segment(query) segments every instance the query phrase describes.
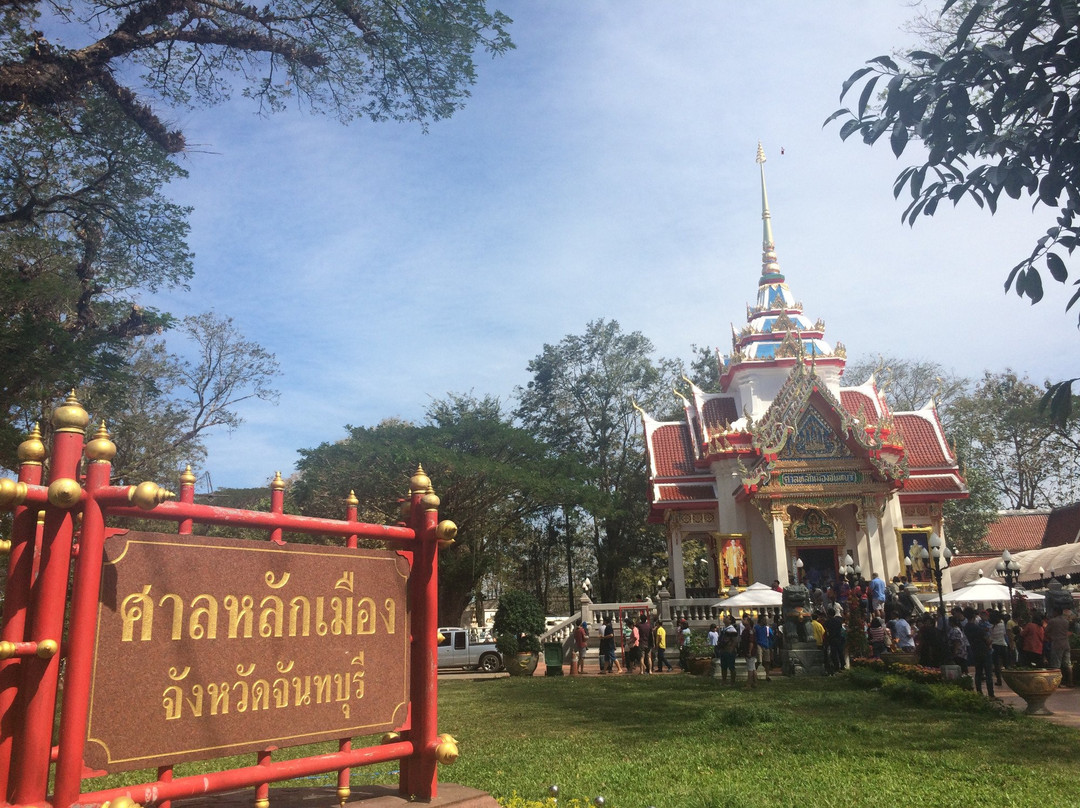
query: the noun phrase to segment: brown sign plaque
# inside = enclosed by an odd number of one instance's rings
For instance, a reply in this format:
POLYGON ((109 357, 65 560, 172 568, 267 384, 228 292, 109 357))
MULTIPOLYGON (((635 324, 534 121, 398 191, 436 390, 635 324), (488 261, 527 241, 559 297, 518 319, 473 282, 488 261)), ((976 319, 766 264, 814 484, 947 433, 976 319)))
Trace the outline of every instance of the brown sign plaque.
POLYGON ((409 563, 399 552, 133 532, 125 532, 106 539, 85 757, 90 766, 112 772, 381 732, 402 726, 407 715, 409 630, 406 598, 409 563))

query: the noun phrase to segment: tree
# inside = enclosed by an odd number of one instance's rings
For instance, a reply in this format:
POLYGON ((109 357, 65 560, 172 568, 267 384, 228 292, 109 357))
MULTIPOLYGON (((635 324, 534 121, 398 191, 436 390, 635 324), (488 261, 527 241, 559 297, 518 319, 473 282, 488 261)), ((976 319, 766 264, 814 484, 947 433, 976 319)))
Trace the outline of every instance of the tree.
POLYGON ((186 247, 187 209, 169 202, 161 193, 163 186, 184 174, 103 98, 90 95, 82 106, 71 105, 48 116, 31 109, 0 130, 0 339, 0 463, 12 467, 16 446, 27 428, 44 415, 51 403, 74 386, 80 389, 109 379, 122 386, 132 378, 123 365, 132 341, 161 331, 171 323, 169 316, 137 305, 134 291, 182 286, 191 275, 191 256, 186 247))
POLYGON ((244 337, 233 324, 233 319, 210 312, 182 319, 178 332, 186 337, 190 349, 182 354, 168 353, 164 340, 147 337, 134 342, 124 357, 128 383, 121 385, 108 380, 87 390, 84 403, 93 415, 106 421, 115 436, 118 450, 113 464, 114 478, 122 483, 136 483, 145 480, 170 480, 184 463, 196 464, 206 453, 202 441, 204 434, 221 427, 232 431, 244 421, 236 406, 252 398, 275 402, 278 394, 270 385, 279 372, 277 360, 259 344, 244 337))
POLYGON ((952 404, 965 393, 971 381, 954 373, 935 361, 923 359, 907 359, 891 355, 879 355, 874 359, 847 362, 844 375, 848 385, 861 385, 873 374, 878 387, 885 395, 891 409, 895 411, 912 411, 920 409, 932 399, 946 432, 950 423, 952 404))
POLYGON ((456 544, 440 552, 439 617, 442 625, 457 625, 465 608, 474 597, 482 609, 482 584, 495 567, 499 554, 524 535, 535 518, 567 496, 547 448, 522 429, 512 426, 497 398, 453 394, 432 404, 422 425, 390 419, 374 427, 349 427, 345 439, 300 451, 299 476, 293 486, 293 494, 306 515, 340 516, 347 493, 353 489, 365 509, 359 518, 372 522, 399 522, 398 499, 406 495, 409 476, 421 462, 441 500, 440 512, 459 526, 456 544))
MULTIPOLYGON (((910 51, 899 65, 891 56, 876 56, 844 82, 840 100, 861 84, 857 107, 837 110, 828 120, 843 119, 840 134, 844 139, 857 132, 871 146, 888 132, 893 153, 899 158, 913 139, 923 142, 926 159, 901 171, 893 185, 896 197, 907 191, 911 200, 901 218, 912 225, 920 215, 932 217, 943 200, 957 204, 965 195, 994 214, 1002 193, 1013 199, 1031 197, 1033 206, 1057 210, 1056 222, 1037 241, 1033 250, 1009 271, 1004 286, 1035 303, 1043 298, 1042 268, 1061 284, 1069 280, 1067 261, 1080 242, 1080 106, 1074 102, 1080 69, 1080 29, 1074 0, 983 0, 968 4, 961 15, 954 0, 944 0, 942 30, 929 40, 929 49, 910 51), (883 85, 881 95, 875 100, 874 91, 883 85)), ((1074 378, 1053 385, 1044 402, 1060 425, 1069 419, 1074 378)), ((1066 311, 1080 301, 1080 288, 1067 300, 1066 311)))
POLYGON ((83 102, 89 93, 109 99, 156 145, 169 154, 184 150, 183 134, 166 126, 158 105, 216 104, 236 90, 255 100, 261 112, 276 110, 293 98, 315 111, 329 111, 345 121, 354 117, 422 121, 447 117, 462 105, 475 78, 473 54, 478 48, 496 55, 513 46, 505 30, 510 20, 498 11, 489 12, 481 0, 402 0, 390 4, 371 0, 336 0, 324 4, 305 0, 273 0, 263 5, 192 0, 82 0, 61 4, 33 1, 7 4, 0 20, 0 124, 8 125, 29 114, 46 113, 83 102))
POLYGON ((1080 418, 1074 417, 1065 428, 1054 425, 1038 408, 1043 390, 1009 371, 998 374, 986 373, 971 395, 957 402, 954 411, 953 437, 959 454, 966 460, 969 468, 976 467, 988 475, 1000 504, 1012 508, 1031 508, 1053 506, 1073 501, 1080 495, 1080 454, 1077 449, 1080 432, 1080 418))
POLYGON ((598 569, 596 582, 602 600, 616 600, 624 585, 622 574, 636 563, 651 564, 662 541, 658 532, 645 526, 647 511, 647 479, 640 417, 633 406, 657 410, 669 396, 679 368, 678 362, 652 359, 653 344, 639 332, 624 334, 617 321, 590 321, 583 335, 568 335, 557 345, 548 345, 527 365, 533 379, 518 391, 519 406, 515 414, 536 437, 551 446, 563 459, 586 468, 585 498, 576 503, 591 516, 594 549, 598 569))

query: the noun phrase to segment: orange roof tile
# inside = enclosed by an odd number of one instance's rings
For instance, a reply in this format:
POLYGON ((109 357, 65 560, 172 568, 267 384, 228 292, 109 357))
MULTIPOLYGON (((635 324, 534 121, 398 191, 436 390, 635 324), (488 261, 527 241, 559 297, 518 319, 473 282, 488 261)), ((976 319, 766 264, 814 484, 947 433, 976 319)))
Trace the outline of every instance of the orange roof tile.
POLYGON ((943 447, 943 437, 938 423, 920 414, 912 413, 895 413, 894 421, 904 443, 906 455, 910 469, 927 468, 956 467, 956 462, 951 456, 947 456, 943 447))
POLYGON ((724 396, 707 399, 702 406, 702 416, 708 435, 722 428, 725 423, 729 424, 739 418, 733 397, 724 396))
POLYGON ((1080 502, 1051 510, 1048 519, 1042 547, 1049 547, 1072 543, 1080 540, 1080 502))
POLYGON ((997 554, 1007 549, 1011 552, 1041 548, 1049 515, 1045 513, 1039 514, 1009 513, 999 515, 999 519, 990 525, 985 540, 997 554))
POLYGON ((715 502, 717 497, 713 485, 709 484, 657 484, 656 490, 659 496, 657 501, 662 502, 687 501, 710 501, 715 502))
POLYGON ((840 399, 843 407, 851 417, 859 417, 860 410, 864 412, 864 417, 874 423, 878 418, 878 409, 872 398, 863 392, 851 389, 840 389, 840 399))
POLYGON ((677 477, 695 473, 693 445, 689 430, 685 424, 673 423, 658 424, 651 436, 649 446, 652 462, 657 477, 677 477))

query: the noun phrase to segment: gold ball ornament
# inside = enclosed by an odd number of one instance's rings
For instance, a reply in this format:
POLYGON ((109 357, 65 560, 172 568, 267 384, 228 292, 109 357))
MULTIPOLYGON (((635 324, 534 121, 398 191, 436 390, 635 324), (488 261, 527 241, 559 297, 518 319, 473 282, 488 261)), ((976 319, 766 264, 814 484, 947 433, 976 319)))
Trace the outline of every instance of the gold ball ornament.
POLYGON ((128 796, 121 796, 102 804, 101 808, 141 808, 141 806, 128 796))
POLYGON ((56 654, 59 647, 56 640, 47 639, 38 643, 36 654, 39 658, 46 659, 50 658, 56 654))
POLYGON ((437 510, 440 504, 440 499, 434 492, 429 490, 422 498, 421 501, 426 511, 437 510))
POLYGON ((439 763, 443 765, 452 765, 458 758, 460 754, 456 743, 439 743, 436 749, 436 758, 439 763))
POLYGON ((93 438, 84 446, 84 454, 91 462, 110 462, 115 456, 118 449, 113 441, 103 420, 93 438))
POLYGON ((185 486, 194 486, 197 479, 189 463, 179 477, 179 481, 182 487, 185 486))
POLYGON ((129 488, 128 497, 129 501, 143 510, 151 510, 165 500, 174 498, 175 494, 150 481, 146 481, 129 488))
POLYGON ((21 463, 41 464, 46 456, 46 452, 39 425, 35 424, 28 437, 18 446, 18 457, 21 463))
POLYGON ((10 508, 19 505, 25 500, 27 493, 27 487, 25 483, 7 478, 0 478, 0 507, 10 508))
POLYGON ((386 732, 381 738, 379 743, 384 744, 394 743, 400 740, 401 736, 399 732, 386 732))
POLYGON ((431 488, 431 481, 424 471, 422 465, 418 464, 417 471, 410 479, 410 490, 413 492, 424 492, 431 488))
POLYGON ((89 421, 89 415, 79 402, 73 389, 63 404, 54 409, 52 413, 52 422, 57 432, 73 432, 84 433, 89 421))
POLYGON ((50 483, 48 490, 48 501, 57 508, 68 509, 75 506, 80 501, 83 489, 76 480, 68 478, 61 478, 50 483))
POLYGON ((436 527, 436 536, 439 547, 444 548, 451 546, 455 543, 456 536, 458 531, 457 525, 452 520, 441 520, 436 527))

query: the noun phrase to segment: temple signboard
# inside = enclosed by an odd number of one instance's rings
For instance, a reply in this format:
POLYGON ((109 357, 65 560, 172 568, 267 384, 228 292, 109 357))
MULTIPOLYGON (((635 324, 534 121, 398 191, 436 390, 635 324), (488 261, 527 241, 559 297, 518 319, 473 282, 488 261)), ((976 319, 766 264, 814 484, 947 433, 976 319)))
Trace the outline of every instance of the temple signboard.
POLYGON ((87 765, 110 772, 137 769, 305 743, 373 734, 400 727, 407 715, 409 631, 406 596, 410 561, 400 552, 134 532, 122 532, 106 539, 85 753, 87 765))

